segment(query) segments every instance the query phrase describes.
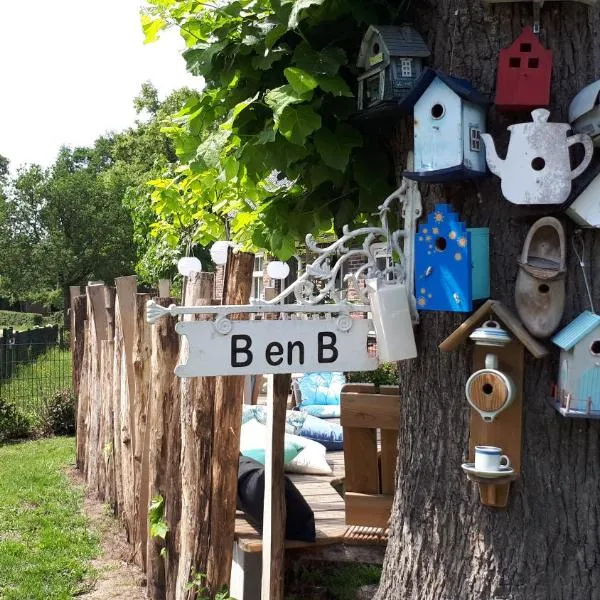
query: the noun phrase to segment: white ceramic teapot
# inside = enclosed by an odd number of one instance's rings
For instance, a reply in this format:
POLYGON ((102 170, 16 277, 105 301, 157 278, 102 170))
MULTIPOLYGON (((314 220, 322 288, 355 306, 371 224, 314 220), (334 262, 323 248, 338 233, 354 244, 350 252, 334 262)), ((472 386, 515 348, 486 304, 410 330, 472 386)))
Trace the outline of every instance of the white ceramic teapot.
POLYGON ((493 139, 489 134, 482 134, 485 145, 487 163, 491 171, 501 178, 502 193, 507 200, 515 204, 562 204, 568 197, 571 190, 571 180, 577 177, 589 166, 593 153, 593 144, 589 135, 577 134, 567 137, 571 125, 564 123, 548 123, 549 111, 545 109, 537 109, 532 112, 533 122, 510 125, 508 129, 511 134, 506 160, 500 159, 497 155, 493 139), (585 151, 585 156, 579 165, 572 171, 570 166, 569 147, 578 143, 583 144, 585 151))

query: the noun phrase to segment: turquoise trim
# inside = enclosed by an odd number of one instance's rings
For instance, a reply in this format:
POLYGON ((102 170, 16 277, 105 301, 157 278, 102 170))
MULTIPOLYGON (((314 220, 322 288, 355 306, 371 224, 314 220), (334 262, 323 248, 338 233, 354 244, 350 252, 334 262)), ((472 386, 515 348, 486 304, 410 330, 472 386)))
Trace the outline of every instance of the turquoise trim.
POLYGON ((579 315, 576 319, 552 338, 552 342, 564 350, 569 351, 590 332, 600 325, 600 315, 597 315, 588 310, 579 315))

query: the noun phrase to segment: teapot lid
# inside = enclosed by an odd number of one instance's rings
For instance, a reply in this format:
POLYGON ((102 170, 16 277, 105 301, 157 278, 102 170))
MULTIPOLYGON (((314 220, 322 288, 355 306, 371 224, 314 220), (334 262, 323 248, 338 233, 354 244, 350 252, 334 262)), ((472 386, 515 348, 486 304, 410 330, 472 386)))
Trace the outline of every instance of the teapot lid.
POLYGON ((530 122, 514 124, 507 127, 508 130, 531 126, 532 124, 541 125, 546 125, 554 127, 559 127, 563 129, 567 130, 571 128, 569 124, 565 123, 547 123, 550 116, 550 111, 546 109, 540 108, 534 110, 531 112, 533 123, 530 122))
POLYGON ((488 320, 472 332, 469 337, 474 341, 476 345, 502 347, 508 344, 512 339, 508 332, 502 328, 498 322, 493 320, 488 320))

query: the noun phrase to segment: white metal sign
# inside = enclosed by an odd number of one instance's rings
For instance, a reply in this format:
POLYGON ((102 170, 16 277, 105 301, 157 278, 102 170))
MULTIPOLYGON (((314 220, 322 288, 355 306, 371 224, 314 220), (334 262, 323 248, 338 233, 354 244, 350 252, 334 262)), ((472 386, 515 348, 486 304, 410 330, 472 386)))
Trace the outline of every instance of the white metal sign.
POLYGON ((367 351, 367 335, 373 324, 367 319, 353 319, 343 316, 336 319, 226 321, 232 325, 229 332, 220 332, 212 321, 190 321, 180 322, 175 326, 178 333, 186 336, 189 344, 188 363, 176 366, 175 375, 182 377, 225 375, 276 374, 296 372, 345 371, 365 371, 377 368, 378 360, 374 357, 369 357, 367 351))

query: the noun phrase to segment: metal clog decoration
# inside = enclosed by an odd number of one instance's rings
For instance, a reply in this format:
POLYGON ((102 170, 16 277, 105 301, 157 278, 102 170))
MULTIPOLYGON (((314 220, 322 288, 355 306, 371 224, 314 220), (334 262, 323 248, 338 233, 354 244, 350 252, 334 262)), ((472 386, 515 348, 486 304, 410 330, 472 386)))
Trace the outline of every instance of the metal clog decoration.
POLYGON ((577 134, 567 137, 567 133, 571 127, 568 123, 548 123, 549 111, 545 109, 537 109, 532 112, 533 122, 512 125, 507 128, 511 133, 507 155, 505 159, 498 158, 493 139, 489 134, 481 134, 485 144, 487 163, 491 171, 501 178, 502 193, 507 200, 517 205, 542 205, 561 204, 566 201, 571 191, 571 181, 583 173, 590 163, 593 153, 593 144, 591 138, 584 134, 577 134), (584 157, 579 165, 571 171, 569 149, 573 144, 582 144, 585 151, 584 157))

